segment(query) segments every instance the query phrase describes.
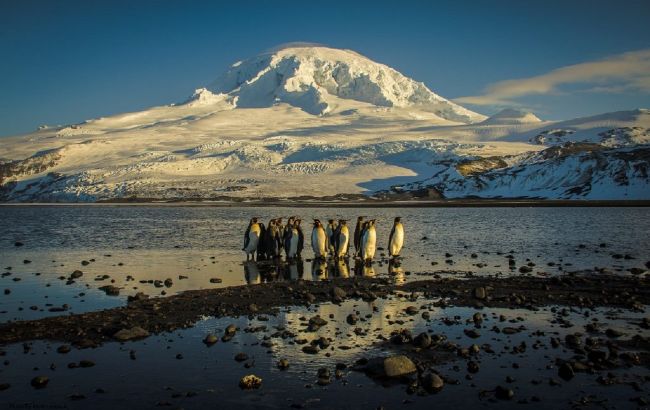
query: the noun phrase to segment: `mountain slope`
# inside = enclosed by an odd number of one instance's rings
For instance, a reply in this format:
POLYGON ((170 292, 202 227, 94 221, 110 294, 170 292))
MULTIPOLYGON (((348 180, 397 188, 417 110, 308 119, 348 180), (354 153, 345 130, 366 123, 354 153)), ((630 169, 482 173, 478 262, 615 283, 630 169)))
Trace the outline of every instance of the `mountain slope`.
POLYGON ((329 197, 336 195, 378 195, 391 198, 425 194, 431 197, 509 197, 650 199, 647 150, 650 143, 650 111, 642 109, 558 122, 540 121, 532 114, 509 109, 488 119, 447 101, 420 84, 391 69, 348 50, 296 47, 267 53, 237 64, 207 88, 200 88, 184 102, 57 127, 44 127, 33 133, 3 139, 0 148, 0 201, 92 201, 122 198, 194 199, 258 199, 262 198, 329 197))
POLYGON ((386 65, 379 64, 350 50, 341 50, 322 47, 290 47, 271 53, 263 54, 242 62, 235 63, 228 71, 206 88, 214 94, 226 94, 236 107, 268 107, 280 101, 302 109, 310 114, 321 115, 345 108, 345 100, 353 100, 381 107, 410 107, 433 113, 441 118, 455 122, 470 123, 481 121, 486 117, 459 106, 435 94, 423 84, 408 78, 386 65))

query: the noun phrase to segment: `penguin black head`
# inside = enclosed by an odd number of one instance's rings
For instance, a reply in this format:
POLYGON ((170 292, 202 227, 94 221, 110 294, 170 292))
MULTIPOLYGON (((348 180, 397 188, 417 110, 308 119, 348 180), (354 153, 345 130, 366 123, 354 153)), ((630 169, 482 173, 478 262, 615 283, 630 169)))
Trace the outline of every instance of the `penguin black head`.
POLYGON ((401 221, 401 217, 395 217, 394 220, 395 223, 397 223, 401 221))
POLYGON ((338 224, 345 225, 347 224, 347 220, 340 219, 339 222, 340 223, 338 224))
POLYGON ((314 219, 314 227, 322 226, 321 225, 321 221, 318 219, 314 219))
POLYGON ((362 222, 364 219, 364 217, 362 216, 360 216, 357 218, 357 222, 362 222))
POLYGON ((251 219, 251 223, 257 223, 258 221, 259 220, 255 217, 254 217, 252 218, 251 219))

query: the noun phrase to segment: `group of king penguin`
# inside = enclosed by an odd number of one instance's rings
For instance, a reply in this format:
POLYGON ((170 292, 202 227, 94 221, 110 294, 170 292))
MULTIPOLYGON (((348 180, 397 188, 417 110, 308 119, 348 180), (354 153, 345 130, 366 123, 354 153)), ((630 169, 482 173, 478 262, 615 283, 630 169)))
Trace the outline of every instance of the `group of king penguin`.
MULTIPOLYGON (((350 256, 349 250, 351 241, 355 249, 354 257, 358 258, 368 265, 372 263, 377 247, 376 219, 366 220, 366 217, 358 216, 353 236, 351 236, 346 220, 342 219, 337 220, 329 219, 325 227, 319 219, 314 219, 311 237, 311 245, 315 259, 325 259, 330 256, 336 259, 344 259, 350 256)), ((284 251, 287 260, 299 259, 304 248, 304 235, 301 225, 302 220, 296 217, 289 217, 285 226, 282 218, 271 219, 266 227, 254 216, 250 221, 245 233, 243 250, 246 254, 247 260, 251 257, 254 261, 257 253, 257 260, 264 259, 280 258, 284 251)), ((395 217, 388 243, 388 252, 391 259, 399 257, 404 243, 404 228, 400 217, 395 217)))

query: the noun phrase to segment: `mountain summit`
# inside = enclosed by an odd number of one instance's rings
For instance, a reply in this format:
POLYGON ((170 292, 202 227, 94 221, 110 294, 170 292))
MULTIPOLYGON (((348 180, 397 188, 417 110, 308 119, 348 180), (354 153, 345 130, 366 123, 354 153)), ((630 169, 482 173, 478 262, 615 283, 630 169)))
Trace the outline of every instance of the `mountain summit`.
POLYGON ((209 100, 206 91, 217 96, 221 95, 235 107, 252 108, 268 107, 278 103, 285 103, 297 107, 310 114, 319 115, 344 111, 356 103, 366 103, 374 106, 407 108, 427 112, 449 121, 468 124, 485 120, 484 116, 466 109, 432 92, 423 83, 414 81, 388 66, 373 61, 353 51, 316 46, 299 46, 284 48, 259 55, 244 61, 233 64, 227 72, 218 78, 204 90, 198 90, 195 95, 204 100, 209 100))

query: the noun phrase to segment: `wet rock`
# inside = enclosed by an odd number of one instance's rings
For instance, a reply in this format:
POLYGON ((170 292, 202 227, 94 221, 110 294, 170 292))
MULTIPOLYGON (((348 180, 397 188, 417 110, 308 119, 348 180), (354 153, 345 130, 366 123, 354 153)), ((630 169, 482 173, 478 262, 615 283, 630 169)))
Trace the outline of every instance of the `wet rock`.
POLYGON ((224 281, 220 278, 212 278, 208 281, 211 283, 216 284, 221 283, 224 281))
POLYGON ((242 389, 256 389, 260 388, 262 383, 262 379, 259 377, 253 374, 249 375, 247 375, 241 378, 239 383, 239 387, 242 389))
POLYGON ((478 287, 473 289, 473 294, 474 298, 482 300, 487 298, 487 292, 485 288, 483 287, 478 287))
POLYGON ((289 368, 289 362, 288 360, 283 358, 278 361, 277 366, 280 370, 285 370, 289 368))
POLYGON ((12 386, 8 383, 0 383, 0 391, 3 391, 8 389, 12 386))
POLYGON ((319 351, 318 347, 310 344, 308 345, 303 346, 302 351, 307 354, 317 354, 319 351))
POLYGON ((571 380, 574 376, 575 378, 575 373, 573 368, 569 363, 565 362, 558 368, 558 376, 567 381, 571 380))
POLYGON ((405 309, 405 313, 409 315, 414 315, 418 313, 419 309, 415 306, 409 306, 405 309))
POLYGON ((31 260, 28 260, 27 259, 23 260, 23 263, 26 264, 30 264, 31 262, 31 260))
POLYGON ((325 378, 329 379, 331 377, 331 373, 329 369, 325 367, 320 367, 317 372, 317 376, 320 380, 320 378, 325 378))
POLYGON ((79 363, 79 367, 86 368, 95 366, 95 364, 93 361, 89 360, 81 360, 79 363))
POLYGON ((617 338, 623 335, 623 333, 617 330, 610 328, 608 328, 605 333, 608 337, 613 338, 617 338))
POLYGON ((478 372, 480 368, 477 362, 469 360, 467 364, 467 371, 470 373, 476 373, 478 372))
POLYGON ((137 292, 136 294, 132 296, 128 296, 127 301, 129 302, 133 302, 138 301, 145 300, 149 298, 149 296, 142 292, 137 292))
POLYGON ((413 339, 411 332, 407 329, 401 329, 401 330, 392 336, 390 340, 392 344, 398 344, 398 345, 411 343, 413 339))
POLYGON ((248 360, 248 356, 246 353, 242 352, 235 354, 234 360, 238 362, 242 362, 248 360))
POLYGON ((207 334, 203 340, 203 343, 207 345, 207 346, 211 346, 217 343, 218 339, 216 335, 212 334, 207 334))
POLYGON ((437 392, 441 390, 444 386, 444 380, 438 375, 434 373, 429 373, 425 375, 422 381, 422 387, 429 392, 437 392))
POLYGON ((149 332, 141 327, 136 326, 128 329, 126 328, 120 330, 113 335, 113 338, 119 341, 124 341, 137 339, 144 338, 149 336, 149 332))
POLYGON ((46 376, 35 376, 31 381, 31 386, 38 389, 46 387, 49 382, 49 378, 46 376))
POLYGON ((417 371, 415 364, 406 356, 402 355, 398 355, 385 358, 383 363, 384 367, 384 372, 387 377, 399 377, 413 373, 417 371))
POLYGON ((24 243, 19 241, 17 241, 13 244, 15 245, 13 246, 20 247, 24 246, 24 243))
POLYGON ((173 286, 173 282, 171 278, 166 278, 168 279, 165 279, 164 283, 165 287, 167 287, 168 288, 173 286))
POLYGON ((111 285, 107 285, 98 288, 103 291, 108 295, 111 296, 118 296, 120 292, 120 290, 118 287, 111 285))
POLYGON ((580 337, 574 334, 569 334, 565 336, 565 341, 567 345, 568 346, 572 348, 577 348, 581 346, 582 345, 582 341, 580 337))
POLYGON ((514 391, 511 389, 505 387, 499 386, 497 386, 495 390, 495 396, 497 399, 504 400, 511 400, 514 396, 514 391))
POLYGON ((331 289, 332 298, 335 302, 339 302, 345 299, 347 295, 346 291, 339 287, 335 286, 331 289))
POLYGON ((427 333, 426 332, 422 332, 413 339, 413 344, 417 347, 423 348, 427 348, 432 345, 432 341, 431 336, 427 333))
POLYGON ((353 312, 346 317, 346 322, 351 325, 355 325, 357 323, 358 319, 358 317, 353 312))
POLYGON ((464 334, 468 337, 472 338, 476 338, 480 337, 480 332, 479 332, 475 329, 464 329, 464 334))
POLYGON ((532 268, 524 265, 519 268, 519 272, 522 273, 528 273, 532 272, 532 268))
POLYGON ((644 273, 645 271, 645 269, 633 267, 629 269, 629 272, 634 275, 640 275, 644 273))
POLYGON ((71 279, 76 279, 82 276, 83 274, 83 272, 79 270, 76 270, 72 272, 70 276, 71 279))
POLYGON ((318 315, 315 316, 309 319, 309 324, 308 329, 311 331, 315 331, 326 325, 328 322, 324 319, 322 318, 318 315))
POLYGON ((587 356, 589 360, 593 362, 598 363, 605 361, 607 358, 607 354, 605 351, 597 350, 592 350, 588 352, 587 356))
POLYGON ((71 351, 71 347, 68 345, 61 345, 57 348, 57 352, 61 354, 66 354, 70 352, 71 351))
POLYGON ((481 314, 477 312, 478 313, 474 313, 474 314, 472 317, 473 322, 477 325, 481 324, 483 322, 483 318, 481 314))

